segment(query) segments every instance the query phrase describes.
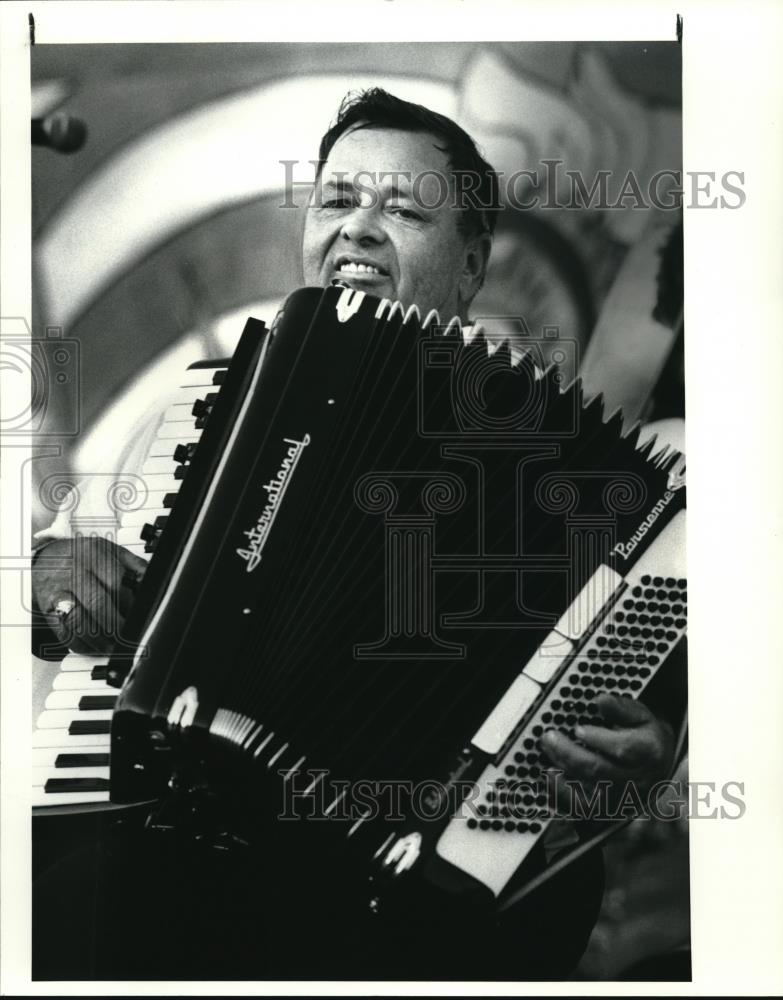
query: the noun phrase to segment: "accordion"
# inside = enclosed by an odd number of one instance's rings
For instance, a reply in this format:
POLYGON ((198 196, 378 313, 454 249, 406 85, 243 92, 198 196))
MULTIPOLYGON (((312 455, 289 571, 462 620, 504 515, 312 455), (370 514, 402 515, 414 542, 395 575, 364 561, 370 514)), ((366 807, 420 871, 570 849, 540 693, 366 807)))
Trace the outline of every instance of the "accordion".
POLYGON ((488 343, 485 335, 349 289, 305 289, 290 295, 270 330, 249 320, 220 392, 205 405, 206 426, 198 447, 183 458, 188 470, 108 669, 109 682, 121 687, 111 726, 111 800, 119 804, 161 799, 180 817, 220 815, 222 825, 243 841, 277 837, 280 843, 306 838, 308 850, 349 872, 371 910, 421 895, 493 906, 534 860, 554 817, 544 784, 547 761, 539 741, 546 731, 602 722, 595 700, 604 691, 639 698, 686 635, 683 456, 638 445, 638 428, 623 435, 620 415, 604 420, 601 398, 585 401, 580 385, 540 356, 535 342, 522 352, 488 343))

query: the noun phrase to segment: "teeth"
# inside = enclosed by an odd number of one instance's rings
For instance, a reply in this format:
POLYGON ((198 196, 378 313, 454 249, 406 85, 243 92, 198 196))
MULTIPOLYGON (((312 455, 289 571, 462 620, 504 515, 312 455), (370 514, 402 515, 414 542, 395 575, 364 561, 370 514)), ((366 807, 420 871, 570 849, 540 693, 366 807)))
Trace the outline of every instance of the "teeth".
POLYGON ((358 264, 351 262, 346 262, 341 265, 339 270, 342 272, 364 273, 381 274, 380 270, 372 265, 358 264))

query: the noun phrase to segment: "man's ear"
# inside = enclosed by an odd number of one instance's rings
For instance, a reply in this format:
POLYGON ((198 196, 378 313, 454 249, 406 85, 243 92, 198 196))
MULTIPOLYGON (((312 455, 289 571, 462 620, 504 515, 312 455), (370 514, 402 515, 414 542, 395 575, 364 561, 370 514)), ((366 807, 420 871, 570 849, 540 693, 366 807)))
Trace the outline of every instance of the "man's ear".
POLYGON ((467 241, 463 257, 463 266, 459 284, 459 293, 460 305, 466 309, 483 284, 487 269, 492 243, 492 239, 489 233, 485 233, 472 237, 467 241))

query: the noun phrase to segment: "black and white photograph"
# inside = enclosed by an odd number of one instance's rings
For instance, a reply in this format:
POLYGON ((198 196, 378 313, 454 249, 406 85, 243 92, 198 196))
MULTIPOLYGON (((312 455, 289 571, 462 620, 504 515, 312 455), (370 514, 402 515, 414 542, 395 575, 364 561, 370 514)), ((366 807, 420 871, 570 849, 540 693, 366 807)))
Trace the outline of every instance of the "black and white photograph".
MULTIPOLYGON (((780 775, 779 763, 745 744, 757 727, 777 746, 774 659, 739 644, 736 618, 752 599, 743 572, 773 551, 729 542, 755 511, 780 549, 773 489, 759 505, 748 494, 742 522, 725 528, 713 482, 730 483, 739 431, 721 432, 731 371, 775 365, 781 352, 729 355, 722 332, 704 369, 705 321, 720 326, 722 291, 687 252, 760 208, 743 155, 693 161, 687 14, 666 11, 666 31, 526 31, 522 5, 501 5, 479 33, 459 2, 451 30, 383 30, 403 9, 392 0, 372 11, 378 37, 340 27, 342 8, 320 26, 309 4, 283 18, 276 4, 13 4, 5 24, 15 69, 28 74, 12 137, 28 142, 18 170, 22 295, 7 295, 12 231, 5 216, 2 327, 4 489, 19 481, 3 523, 4 792, 14 799, 3 847, 6 946, 22 949, 12 982, 28 992, 238 986, 443 988, 592 991, 602 984, 688 995, 714 960, 702 892, 710 839, 722 849, 725 904, 759 951, 781 923, 739 897, 727 858, 764 882, 764 853, 780 813, 751 799, 780 775), (162 9, 169 21, 190 10, 205 30, 147 30, 162 9), (221 15, 253 10, 247 32, 214 28, 221 15), (9 698, 15 739, 27 743, 9 782, 9 698), (9 837, 21 830, 23 867, 9 876, 9 837), (74 10, 70 33, 47 21, 56 6, 74 10), (689 471, 695 469, 697 516, 690 508, 689 471)), ((753 642, 780 588, 759 579, 753 642)), ((774 959, 758 975, 770 989, 774 959)), ((436 22, 447 4, 421 9, 436 22)), ((780 871, 766 868, 770 895, 780 871)))

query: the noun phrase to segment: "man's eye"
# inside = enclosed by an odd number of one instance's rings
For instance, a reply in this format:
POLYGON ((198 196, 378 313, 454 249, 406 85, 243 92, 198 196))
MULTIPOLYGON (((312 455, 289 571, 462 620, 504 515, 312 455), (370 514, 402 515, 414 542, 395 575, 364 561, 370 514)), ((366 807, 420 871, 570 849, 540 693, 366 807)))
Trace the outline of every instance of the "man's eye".
POLYGON ((417 212, 412 209, 400 206, 390 206, 389 210, 400 217, 406 219, 418 221, 422 221, 422 216, 417 212))
POLYGON ((341 209, 350 208, 352 204, 349 198, 343 197, 335 197, 326 199, 321 203, 323 208, 341 209))

